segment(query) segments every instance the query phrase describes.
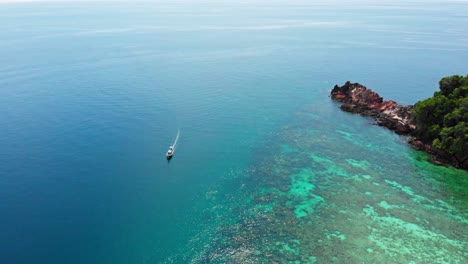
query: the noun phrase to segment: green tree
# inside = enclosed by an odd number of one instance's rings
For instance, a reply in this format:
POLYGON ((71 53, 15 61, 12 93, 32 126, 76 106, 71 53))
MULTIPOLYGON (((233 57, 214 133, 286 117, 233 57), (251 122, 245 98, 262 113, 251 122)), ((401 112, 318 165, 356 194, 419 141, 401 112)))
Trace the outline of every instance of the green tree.
POLYGON ((450 127, 446 127, 441 130, 440 137, 435 139, 433 143, 434 147, 441 149, 454 156, 459 163, 462 163, 468 160, 468 123, 460 122, 456 126, 450 127))
POLYGON ((413 118, 416 125, 416 135, 426 142, 431 142, 434 147, 452 155, 461 165, 468 160, 468 76, 461 76, 455 75, 442 78, 439 84, 440 91, 434 93, 434 96, 425 100, 416 103, 413 114, 413 118))
POLYGON ((462 86, 455 88, 451 94, 451 97, 454 98, 466 98, 468 95, 468 85, 463 85, 465 86, 462 86))
POLYGON ((431 140, 438 136, 440 130, 444 123, 444 116, 448 113, 452 111, 455 106, 453 102, 443 95, 437 95, 422 101, 418 102, 415 106, 414 112, 417 129, 419 136, 426 140, 431 140))
POLYGON ((445 77, 440 80, 439 83, 439 87, 442 94, 446 96, 452 93, 454 89, 461 86, 463 82, 463 77, 458 75, 454 75, 454 76, 445 77))

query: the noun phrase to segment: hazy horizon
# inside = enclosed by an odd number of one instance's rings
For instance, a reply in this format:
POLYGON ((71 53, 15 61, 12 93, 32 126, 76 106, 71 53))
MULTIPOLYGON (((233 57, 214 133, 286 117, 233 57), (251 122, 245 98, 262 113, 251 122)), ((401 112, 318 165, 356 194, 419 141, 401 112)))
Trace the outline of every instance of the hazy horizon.
POLYGON ((377 5, 382 4, 389 4, 394 5, 403 4, 407 5, 418 4, 444 3, 448 4, 452 3, 466 3, 468 0, 450 0, 446 1, 440 0, 418 0, 409 2, 402 0, 393 1, 389 0, 380 0, 376 1, 366 0, 332 0, 328 1, 326 0, 320 1, 294 0, 290 1, 280 0, 275 0, 271 1, 267 0, 257 0, 251 1, 243 0, 239 1, 231 0, 223 0, 219 1, 211 0, 177 0, 173 1, 167 0, 0 0, 0 3, 9 3, 42 2, 135 2, 144 2, 167 3, 200 3, 221 4, 225 3, 246 4, 292 4, 323 5, 346 4, 358 5, 363 4, 377 5))

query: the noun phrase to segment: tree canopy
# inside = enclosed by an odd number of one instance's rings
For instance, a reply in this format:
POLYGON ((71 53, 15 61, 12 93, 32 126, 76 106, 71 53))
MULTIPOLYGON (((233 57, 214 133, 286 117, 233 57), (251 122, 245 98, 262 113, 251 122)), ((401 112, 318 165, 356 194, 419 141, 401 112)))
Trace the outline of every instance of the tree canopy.
POLYGON ((440 91, 434 93, 434 96, 425 100, 417 102, 414 109, 414 121, 416 125, 416 135, 425 141, 432 143, 433 147, 440 149, 452 155, 458 162, 462 163, 468 160, 468 76, 463 76, 455 75, 453 76, 445 77, 440 80, 439 85, 440 91))

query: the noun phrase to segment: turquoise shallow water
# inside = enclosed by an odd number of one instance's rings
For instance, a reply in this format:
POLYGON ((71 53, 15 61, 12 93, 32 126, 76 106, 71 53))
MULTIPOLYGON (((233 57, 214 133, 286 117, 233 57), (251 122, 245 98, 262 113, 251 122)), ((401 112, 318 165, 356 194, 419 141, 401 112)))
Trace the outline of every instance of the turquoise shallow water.
POLYGON ((321 110, 313 107, 297 113, 296 118, 278 132, 274 139, 275 144, 258 150, 265 155, 237 180, 243 197, 225 209, 231 211, 233 206, 240 218, 236 223, 222 225, 209 248, 196 262, 235 263, 397 263, 466 263, 466 241, 467 210, 466 193, 467 173, 451 169, 436 167, 428 163, 425 156, 408 148, 397 135, 378 129, 363 134, 346 113, 337 116, 339 123, 324 121, 314 114, 319 112, 326 116, 331 105, 320 104, 321 110), (395 142, 390 145, 381 142, 395 142))
POLYGON ((425 155, 409 148, 401 137, 371 124, 371 120, 341 112, 328 97, 331 88, 348 80, 359 82, 378 91, 384 98, 410 104, 432 95, 441 76, 466 73, 468 5, 464 4, 432 4, 333 5, 240 3, 197 4, 121 3, 41 3, 0 4, 0 154, 0 262, 5 263, 427 263, 467 263, 468 173, 458 170, 430 165, 425 155), (163 155, 179 129, 182 134, 174 158, 168 163, 163 155))

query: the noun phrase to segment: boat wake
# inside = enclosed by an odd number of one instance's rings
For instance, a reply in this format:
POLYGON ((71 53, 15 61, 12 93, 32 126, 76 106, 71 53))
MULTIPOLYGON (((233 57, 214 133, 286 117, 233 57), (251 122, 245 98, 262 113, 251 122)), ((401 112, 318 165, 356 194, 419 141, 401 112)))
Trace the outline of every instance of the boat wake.
POLYGON ((175 149, 176 145, 179 138, 180 133, 180 129, 178 129, 177 135, 175 140, 173 144, 172 145, 175 151, 175 149))
POLYGON ((176 138, 174 142, 169 148, 168 153, 167 151, 166 156, 168 160, 172 158, 172 157, 175 152, 175 148, 179 138, 180 132, 180 128, 177 133, 177 134, 176 138))

